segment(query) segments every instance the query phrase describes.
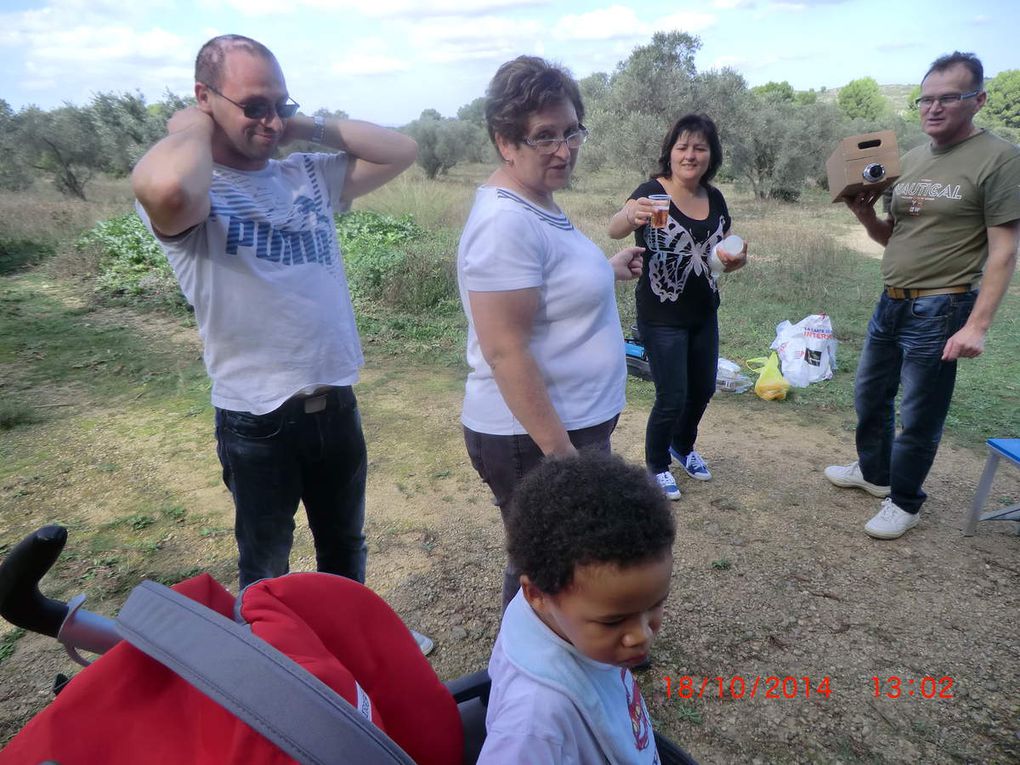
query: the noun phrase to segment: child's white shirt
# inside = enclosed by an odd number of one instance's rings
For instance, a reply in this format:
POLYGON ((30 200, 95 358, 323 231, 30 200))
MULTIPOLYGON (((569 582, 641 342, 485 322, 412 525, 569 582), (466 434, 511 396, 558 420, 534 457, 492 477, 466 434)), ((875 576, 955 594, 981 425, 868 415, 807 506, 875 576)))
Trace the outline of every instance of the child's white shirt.
POLYGON ((522 763, 538 765, 591 765, 599 763, 659 763, 651 723, 638 686, 629 670, 589 659, 547 627, 536 615, 520 591, 507 607, 489 665, 492 688, 486 718, 487 736, 477 764, 482 765, 508 765, 522 763))

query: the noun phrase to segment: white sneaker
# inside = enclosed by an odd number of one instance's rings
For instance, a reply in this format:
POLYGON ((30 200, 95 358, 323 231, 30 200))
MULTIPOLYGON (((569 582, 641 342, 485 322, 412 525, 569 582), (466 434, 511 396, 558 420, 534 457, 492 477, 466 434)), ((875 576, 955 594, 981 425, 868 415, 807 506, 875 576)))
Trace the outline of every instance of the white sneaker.
POLYGON ((874 538, 881 539, 896 539, 919 522, 919 514, 911 514, 898 507, 888 496, 882 502, 880 511, 864 525, 867 534, 874 538))
POLYGON ((419 647, 423 655, 427 655, 431 653, 434 648, 434 641, 427 636, 414 630, 410 630, 411 633, 419 647))
POLYGON ((668 499, 675 501, 681 499, 681 493, 671 473, 668 470, 655 475, 656 480, 668 499))
POLYGON ((846 466, 834 465, 827 467, 824 471, 825 477, 836 486, 847 488, 860 488, 877 497, 882 498, 887 497, 890 492, 890 486, 882 486, 871 483, 864 479, 859 467, 859 463, 856 461, 846 466))

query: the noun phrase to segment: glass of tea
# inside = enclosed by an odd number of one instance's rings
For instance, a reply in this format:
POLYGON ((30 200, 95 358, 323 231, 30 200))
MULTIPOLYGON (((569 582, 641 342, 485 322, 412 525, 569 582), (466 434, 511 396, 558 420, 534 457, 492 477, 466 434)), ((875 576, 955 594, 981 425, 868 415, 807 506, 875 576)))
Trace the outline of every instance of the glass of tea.
POLYGON ((670 200, 669 194, 654 194, 649 196, 654 208, 652 214, 650 222, 651 227, 657 229, 666 227, 668 219, 670 200))

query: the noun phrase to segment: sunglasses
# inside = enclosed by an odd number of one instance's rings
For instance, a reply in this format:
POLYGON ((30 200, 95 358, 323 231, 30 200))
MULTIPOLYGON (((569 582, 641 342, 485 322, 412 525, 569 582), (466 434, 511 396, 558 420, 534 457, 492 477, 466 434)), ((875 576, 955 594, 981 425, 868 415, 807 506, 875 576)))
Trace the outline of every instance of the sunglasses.
POLYGON ((262 120, 274 112, 282 119, 287 119, 294 116, 299 108, 299 104, 288 97, 275 105, 265 100, 259 99, 242 104, 231 99, 218 90, 207 83, 203 83, 209 90, 241 109, 245 117, 252 120, 262 120))

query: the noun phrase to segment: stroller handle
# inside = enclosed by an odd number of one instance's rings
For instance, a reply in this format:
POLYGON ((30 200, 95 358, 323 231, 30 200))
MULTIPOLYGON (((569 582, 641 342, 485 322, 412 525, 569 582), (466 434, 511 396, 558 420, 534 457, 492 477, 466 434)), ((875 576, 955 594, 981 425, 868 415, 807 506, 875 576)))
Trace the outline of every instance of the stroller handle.
POLYGON ((47 525, 28 535, 11 550, 0 565, 0 616, 12 624, 30 631, 56 638, 68 611, 68 604, 44 597, 38 589, 39 582, 50 569, 62 552, 67 539, 67 529, 57 525, 47 525))

